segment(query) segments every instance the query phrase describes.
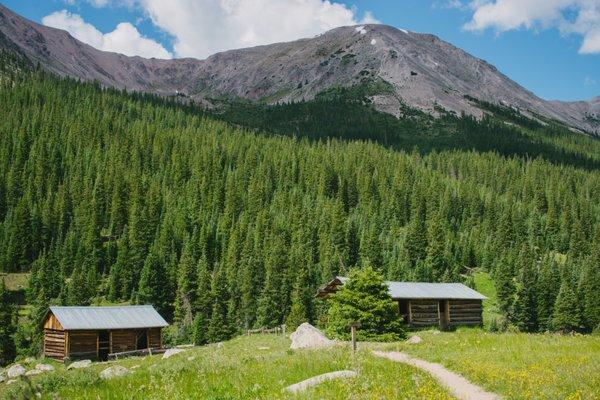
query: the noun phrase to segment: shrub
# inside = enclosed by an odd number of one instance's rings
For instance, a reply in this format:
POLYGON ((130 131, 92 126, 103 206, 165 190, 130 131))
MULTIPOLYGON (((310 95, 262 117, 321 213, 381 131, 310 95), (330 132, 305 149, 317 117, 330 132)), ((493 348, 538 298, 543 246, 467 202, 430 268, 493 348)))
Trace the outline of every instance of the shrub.
POLYGON ((331 336, 348 341, 350 334, 348 326, 351 322, 357 321, 361 323, 361 327, 358 331, 359 340, 376 341, 396 341, 405 337, 403 326, 397 311, 397 304, 392 300, 384 283, 383 276, 369 266, 361 270, 356 269, 351 272, 348 282, 337 292, 330 296, 330 306, 328 314, 328 324, 327 331, 331 336))

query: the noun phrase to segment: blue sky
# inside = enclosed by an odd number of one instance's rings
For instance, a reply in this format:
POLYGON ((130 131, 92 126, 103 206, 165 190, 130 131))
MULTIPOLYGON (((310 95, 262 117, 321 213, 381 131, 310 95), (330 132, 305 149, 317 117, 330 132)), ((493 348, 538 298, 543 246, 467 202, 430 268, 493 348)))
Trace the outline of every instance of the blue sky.
POLYGON ((201 58, 217 51, 310 36, 339 25, 376 21, 412 31, 432 33, 478 57, 488 61, 512 79, 545 99, 576 100, 600 96, 600 0, 337 0, 334 4, 320 0, 0 0, 5 5, 29 19, 68 30, 78 38, 102 49, 146 56, 167 57, 193 56, 201 58))

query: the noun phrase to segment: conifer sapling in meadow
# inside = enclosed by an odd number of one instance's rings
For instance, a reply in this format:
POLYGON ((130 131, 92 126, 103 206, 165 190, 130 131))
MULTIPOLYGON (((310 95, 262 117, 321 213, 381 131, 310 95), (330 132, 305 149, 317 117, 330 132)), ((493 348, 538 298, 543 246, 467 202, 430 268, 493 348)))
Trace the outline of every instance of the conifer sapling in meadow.
POLYGON ((358 340, 379 341, 396 341, 405 337, 405 332, 397 310, 397 305, 390 296, 382 275, 371 267, 368 266, 362 269, 355 269, 351 271, 348 282, 328 299, 330 306, 328 313, 328 322, 327 331, 329 335, 347 341, 350 337, 349 324, 357 321, 362 324, 358 332, 358 340))

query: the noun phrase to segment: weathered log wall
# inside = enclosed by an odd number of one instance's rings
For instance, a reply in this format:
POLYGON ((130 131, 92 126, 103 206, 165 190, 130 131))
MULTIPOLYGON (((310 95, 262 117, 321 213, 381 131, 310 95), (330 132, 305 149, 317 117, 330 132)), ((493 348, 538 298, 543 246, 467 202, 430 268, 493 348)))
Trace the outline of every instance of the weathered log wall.
POLYGON ((153 329, 148 329, 148 347, 151 348, 156 348, 154 349, 162 348, 161 329, 159 328, 151 328, 153 329))
POLYGON ((66 335, 64 331, 51 329, 44 329, 44 356, 48 358, 53 358, 62 361, 66 355, 66 335))
POLYGON ((68 357, 77 358, 92 358, 97 357, 98 353, 97 349, 98 343, 98 331, 68 331, 68 357))
POLYGON ((409 312, 410 325, 417 327, 439 325, 438 300, 410 300, 410 314, 409 312))
POLYGON ((482 300, 450 300, 449 303, 450 326, 455 326, 464 325, 475 326, 483 324, 482 313, 482 300))
POLYGON ((115 330, 111 331, 112 337, 112 348, 111 353, 121 352, 128 351, 136 350, 136 330, 115 330))

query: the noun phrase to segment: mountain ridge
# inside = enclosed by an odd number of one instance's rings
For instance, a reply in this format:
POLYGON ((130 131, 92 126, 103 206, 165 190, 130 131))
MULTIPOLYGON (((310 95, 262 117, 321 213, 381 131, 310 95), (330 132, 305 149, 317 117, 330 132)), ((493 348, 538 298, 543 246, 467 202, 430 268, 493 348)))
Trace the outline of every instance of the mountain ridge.
POLYGON ((321 93, 336 87, 351 87, 364 83, 385 83, 386 89, 369 95, 372 102, 378 110, 400 117, 404 104, 437 116, 440 112, 461 113, 481 117, 485 112, 473 99, 514 107, 530 118, 542 117, 560 121, 573 128, 591 133, 600 132, 600 102, 597 98, 589 101, 569 102, 543 100, 507 77, 486 61, 479 59, 431 34, 415 33, 385 25, 365 25, 336 28, 315 37, 217 53, 203 60, 189 58, 168 60, 133 57, 98 50, 72 37, 68 32, 44 26, 28 20, 0 5, 0 32, 31 61, 56 74, 86 80, 96 80, 105 86, 164 95, 178 95, 190 98, 206 106, 214 106, 210 98, 220 97, 239 98, 270 103, 311 100, 321 93))

